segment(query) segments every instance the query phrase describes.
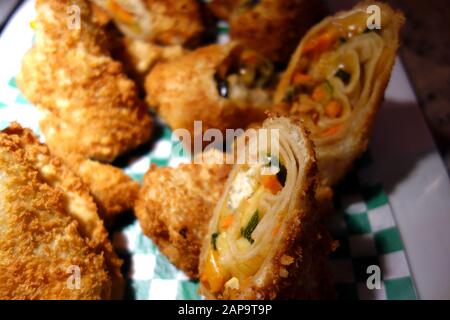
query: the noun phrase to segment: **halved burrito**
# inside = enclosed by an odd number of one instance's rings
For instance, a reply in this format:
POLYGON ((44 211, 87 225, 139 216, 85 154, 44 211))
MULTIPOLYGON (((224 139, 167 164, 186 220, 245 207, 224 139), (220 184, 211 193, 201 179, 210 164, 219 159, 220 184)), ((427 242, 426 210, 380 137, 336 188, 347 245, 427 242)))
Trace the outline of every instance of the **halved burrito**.
POLYGON ((93 1, 106 11, 113 19, 115 23, 121 31, 129 37, 147 41, 153 41, 157 43, 169 45, 184 44, 198 37, 203 31, 202 19, 199 5, 196 0, 97 0, 93 1))
POLYGON ((287 118, 268 118, 254 136, 249 129, 240 141, 249 141, 238 146, 236 150, 237 163, 233 167, 221 198, 215 208, 201 252, 199 269, 200 277, 200 293, 209 299, 263 299, 286 298, 326 298, 331 293, 327 268, 327 256, 331 248, 332 242, 320 223, 320 216, 315 210, 316 163, 313 148, 304 128, 287 118))
POLYGON ((225 164, 224 159, 225 155, 218 151, 211 150, 202 154, 203 160, 199 163, 182 164, 176 168, 152 166, 145 175, 135 206, 135 214, 145 235, 151 238, 161 252, 179 269, 192 279, 198 279, 198 271, 199 257, 203 239, 205 238, 210 218, 215 205, 220 197, 232 166, 225 164))
POLYGON ((230 26, 230 34, 232 39, 240 42, 244 45, 264 55, 275 62, 287 63, 292 53, 295 51, 296 45, 301 38, 311 26, 319 21, 323 16, 323 7, 320 0, 214 0, 208 3, 208 7, 212 11, 214 15, 227 20, 230 26))
POLYGON ((265 116, 264 112, 271 107, 273 94, 278 77, 271 62, 253 51, 246 50, 235 43, 230 43, 225 45, 212 45, 195 50, 175 60, 159 64, 152 70, 146 79, 147 100, 150 106, 155 107, 161 117, 165 119, 173 129, 186 129, 194 136, 194 121, 202 121, 203 130, 214 128, 225 132, 226 129, 245 128, 249 123, 263 120, 265 116))
POLYGON ((394 11, 387 4, 366 2, 347 12, 342 12, 327 18, 310 30, 301 42, 292 58, 287 70, 283 75, 275 95, 276 109, 302 118, 314 141, 322 185, 333 185, 346 174, 355 159, 366 149, 374 117, 382 101, 395 59, 399 43, 399 33, 405 19, 402 13, 394 11), (372 25, 376 20, 370 10, 369 5, 375 5, 380 9, 381 19, 381 29, 374 29, 372 25))

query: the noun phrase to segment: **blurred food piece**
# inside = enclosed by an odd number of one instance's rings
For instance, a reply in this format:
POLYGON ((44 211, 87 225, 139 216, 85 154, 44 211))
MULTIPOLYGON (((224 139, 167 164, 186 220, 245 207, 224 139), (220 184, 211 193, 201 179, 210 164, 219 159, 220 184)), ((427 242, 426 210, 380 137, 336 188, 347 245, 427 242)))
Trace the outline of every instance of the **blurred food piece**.
POLYGON ((219 151, 208 151, 202 163, 181 164, 178 168, 159 168, 153 167, 145 174, 143 185, 138 198, 135 209, 136 214, 145 235, 149 236, 174 265, 185 272, 189 277, 194 279, 198 277, 198 261, 202 242, 205 236, 212 210, 219 198, 231 167, 230 165, 214 163, 214 159, 222 162, 223 156, 219 151))
POLYGON ((319 0, 213 0, 208 5, 214 14, 219 17, 228 21, 230 29, 231 38, 256 51, 277 63, 286 63, 296 48, 296 44, 311 26, 320 20, 324 12, 323 3, 319 0))
POLYGON ((147 112, 144 102, 138 98, 135 84, 124 74, 122 64, 114 60, 110 57, 108 38, 102 28, 93 21, 94 15, 88 2, 81 0, 68 1, 36 0, 36 34, 34 46, 23 58, 21 71, 17 77, 18 85, 27 98, 45 112, 40 125, 50 149, 56 154, 62 156, 68 152, 103 161, 111 161, 119 155, 132 149, 146 141, 150 136, 153 122, 147 112), (74 5, 79 8, 80 20, 67 14, 74 5))
POLYGON ((145 78, 152 69, 157 63, 169 61, 181 57, 188 50, 179 45, 168 45, 164 46, 153 43, 127 37, 120 36, 115 39, 116 43, 116 47, 114 49, 114 53, 118 60, 122 62, 129 76, 134 80, 135 80, 140 89, 144 91, 145 78))
MULTIPOLYGON (((212 128, 217 129, 224 133, 226 129, 244 128, 252 122, 256 122, 265 118, 265 112, 272 105, 272 95, 278 79, 278 75, 270 61, 253 51, 247 50, 233 42, 225 45, 214 44, 190 52, 175 60, 159 64, 151 71, 146 80, 147 101, 173 129, 186 129, 195 140, 202 132, 194 132, 194 121, 202 121, 203 131, 212 128)), ((189 142, 183 141, 190 147, 189 142)))
POLYGON ((115 23, 124 34, 131 38, 166 45, 183 45, 188 43, 197 41, 204 29, 202 21, 202 17, 199 3, 195 0, 96 0, 92 0, 98 5, 106 11, 113 18, 115 23))
POLYGON ((132 209, 139 190, 139 184, 131 179, 123 170, 108 164, 104 164, 93 160, 86 159, 76 155, 66 155, 63 159, 67 164, 80 178, 89 188, 92 195, 98 207, 100 215, 104 220, 106 225, 109 226, 113 223, 118 214, 132 209))

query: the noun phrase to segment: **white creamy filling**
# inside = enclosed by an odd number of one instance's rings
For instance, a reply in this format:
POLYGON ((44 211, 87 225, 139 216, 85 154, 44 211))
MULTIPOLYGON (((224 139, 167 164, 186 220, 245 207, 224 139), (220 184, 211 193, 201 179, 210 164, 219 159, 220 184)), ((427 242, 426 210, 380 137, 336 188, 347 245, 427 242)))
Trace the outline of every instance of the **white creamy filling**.
POLYGON ((237 209, 242 201, 251 197, 256 189, 258 184, 258 177, 261 170, 261 165, 252 166, 252 167, 245 171, 239 172, 236 176, 233 182, 227 204, 228 208, 233 211, 237 209))

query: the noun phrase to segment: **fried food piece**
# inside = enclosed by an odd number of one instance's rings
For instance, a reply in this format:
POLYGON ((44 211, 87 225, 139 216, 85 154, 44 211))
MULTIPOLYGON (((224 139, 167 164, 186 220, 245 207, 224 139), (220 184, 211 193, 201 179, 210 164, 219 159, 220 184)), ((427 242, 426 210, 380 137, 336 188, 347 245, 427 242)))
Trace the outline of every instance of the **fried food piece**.
POLYGON ((173 129, 186 129, 195 139, 201 132, 194 132, 194 121, 202 121, 203 130, 214 128, 220 130, 224 133, 226 129, 245 128, 248 123, 265 119, 265 110, 271 106, 273 88, 276 84, 277 76, 270 62, 254 52, 246 50, 234 43, 223 45, 212 45, 192 51, 173 61, 159 64, 151 71, 146 80, 147 101, 150 106, 154 107, 173 129))
POLYGON ((153 167, 145 174, 142 188, 135 206, 135 212, 145 235, 149 236, 174 265, 185 272, 190 278, 194 279, 198 277, 198 262, 201 246, 214 205, 218 200, 222 191, 231 166, 224 164, 182 164, 176 168, 159 168, 153 167))
POLYGON ((0 133, 0 140, 4 144, 21 151, 23 158, 37 173, 40 180, 61 194, 60 201, 65 213, 78 222, 78 231, 81 237, 83 237, 96 254, 104 256, 107 269, 112 282, 112 298, 121 298, 124 282, 120 269, 122 264, 122 260, 118 258, 108 238, 108 234, 98 214, 97 207, 90 193, 88 188, 75 173, 70 170, 61 159, 55 156, 51 155, 46 145, 39 142, 30 129, 23 129, 19 124, 14 123, 0 133))
POLYGON ((170 45, 164 46, 153 43, 127 37, 121 37, 116 40, 118 42, 116 50, 117 57, 124 65, 129 75, 138 83, 141 89, 144 87, 145 78, 151 70, 157 63, 169 61, 178 58, 184 54, 188 50, 179 45, 170 45))
POLYGON ((218 16, 228 20, 230 27, 230 32, 231 38, 260 53, 275 62, 282 63, 287 63, 291 55, 295 51, 296 45, 309 28, 321 18, 323 13, 323 7, 321 1, 317 0, 263 0, 259 1, 249 0, 214 0, 209 3, 209 8, 218 16))
POLYGON ((355 159, 359 157, 367 147, 374 119, 384 97, 384 93, 394 64, 399 42, 399 33, 405 19, 402 13, 394 11, 386 4, 369 2, 381 8, 381 30, 371 30, 366 26, 370 15, 366 11, 369 1, 358 5, 353 9, 327 18, 310 30, 300 43, 291 61, 278 86, 275 97, 276 107, 280 112, 300 117, 310 132, 314 143, 319 167, 321 186, 333 186, 349 171, 355 159))
POLYGON ((152 121, 147 112, 145 103, 138 98, 135 84, 124 74, 122 65, 110 57, 108 39, 103 29, 92 21, 94 16, 88 3, 82 0, 45 1, 39 0, 36 3, 36 34, 34 46, 23 58, 21 71, 17 78, 18 85, 27 98, 45 112, 40 125, 49 147, 54 154, 76 153, 85 157, 105 161, 111 161, 119 155, 128 151, 143 143, 151 136, 152 121), (71 6, 78 6, 80 15, 80 26, 76 27, 76 18, 73 22, 66 12, 71 6))
POLYGON ((94 0, 94 2, 108 12, 120 30, 128 37, 154 43, 166 45, 182 45, 198 39, 204 30, 199 3, 195 0, 94 0))
POLYGON ((81 179, 89 188, 92 195, 98 207, 101 216, 107 225, 111 224, 117 215, 133 208, 139 189, 139 184, 131 179, 123 170, 108 164, 104 164, 93 160, 85 159, 79 156, 73 155, 68 155, 63 159, 68 165, 81 179))
POLYGON ((41 179, 41 174, 28 160, 24 150, 13 141, 1 133, 0 140, 0 209, 0 295, 0 299, 102 299, 109 298, 111 293, 111 283, 105 263, 103 253, 98 252, 87 243, 79 232, 78 223, 68 211, 66 195, 60 189, 51 186, 41 179), (72 288, 71 284, 76 286, 76 281, 71 281, 71 277, 77 274, 71 270, 74 266, 80 269, 80 289, 72 288))
POLYGON ((333 248, 333 243, 320 221, 321 217, 316 208, 315 197, 317 171, 313 145, 301 123, 284 117, 267 119, 259 130, 247 130, 245 137, 237 139, 237 162, 230 173, 223 192, 215 207, 201 251, 199 269, 201 294, 210 299, 282 299, 293 298, 302 299, 317 299, 332 297, 332 289, 329 272, 327 266, 328 255, 333 248), (272 139, 276 133, 279 138, 272 139))

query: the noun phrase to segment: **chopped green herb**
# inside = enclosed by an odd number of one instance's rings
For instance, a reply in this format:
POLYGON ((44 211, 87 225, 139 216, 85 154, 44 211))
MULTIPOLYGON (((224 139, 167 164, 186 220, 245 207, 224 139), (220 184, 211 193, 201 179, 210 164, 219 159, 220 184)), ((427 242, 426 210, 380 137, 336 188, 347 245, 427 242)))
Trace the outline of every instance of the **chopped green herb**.
POLYGON ((211 237, 211 243, 213 247, 214 250, 217 250, 217 248, 216 244, 217 238, 219 235, 219 233, 213 233, 211 237))
POLYGON ((286 89, 285 94, 283 98, 283 102, 285 103, 289 103, 293 102, 294 98, 299 94, 303 92, 305 92, 309 89, 307 87, 303 85, 299 85, 295 86, 291 85, 286 89))
POLYGON ((342 69, 339 69, 335 74, 335 76, 339 78, 347 85, 351 78, 351 75, 349 73, 342 69))
POLYGON ((327 91, 330 95, 332 95, 334 91, 334 89, 331 83, 327 80, 325 82, 325 87, 327 91))
POLYGON ((268 86, 273 79, 274 73, 274 68, 273 64, 269 61, 267 60, 260 64, 257 69, 257 77, 256 86, 259 87, 264 87, 268 86))
POLYGON ((246 238, 252 245, 254 241, 251 237, 252 234, 259 222, 259 214, 257 209, 250 219, 246 227, 245 228, 241 228, 241 233, 242 237, 246 238))
POLYGON ((292 102, 293 99, 296 93, 295 87, 291 86, 287 88, 285 94, 283 98, 283 102, 288 103, 292 102))

